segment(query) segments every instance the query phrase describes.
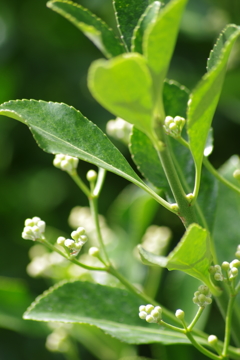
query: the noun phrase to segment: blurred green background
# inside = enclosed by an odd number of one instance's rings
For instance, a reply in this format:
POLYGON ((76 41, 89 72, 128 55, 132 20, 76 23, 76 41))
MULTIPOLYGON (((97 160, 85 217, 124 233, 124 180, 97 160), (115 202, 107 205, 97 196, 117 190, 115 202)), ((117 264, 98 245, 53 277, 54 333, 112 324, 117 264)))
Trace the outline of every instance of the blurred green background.
MULTIPOLYGON (((64 359, 62 354, 48 352, 45 348, 45 328, 22 325, 21 314, 36 296, 42 293, 50 284, 41 278, 33 279, 26 274, 26 267, 29 262, 28 251, 32 243, 21 239, 21 233, 26 217, 39 216, 50 225, 69 234, 70 230, 67 220, 71 208, 76 205, 87 206, 87 200, 79 192, 69 177, 52 166, 53 157, 38 148, 27 127, 11 119, 1 117, 0 126, 0 214, 1 221, 0 284, 2 309, 0 308, 0 360, 64 359)), ((45 0, 0 0, 0 103, 13 99, 39 99, 66 103, 75 107, 104 130, 106 122, 113 117, 95 102, 87 88, 86 82, 88 67, 93 60, 102 56, 87 38, 63 18, 47 8, 45 0)), ((220 31, 228 23, 240 24, 240 0, 190 0, 184 16, 180 34, 168 77, 175 80, 192 89, 205 71, 207 57, 220 31)), ((229 68, 218 110, 214 119, 215 150, 210 159, 217 168, 233 154, 239 154, 240 126, 240 45, 239 40, 229 62, 229 68)), ((100 213, 107 214, 114 199, 128 183, 112 174, 108 174, 101 198, 100 213)), ((116 30, 113 14, 111 0, 77 0, 79 4, 87 7, 116 30)), ((177 219, 160 209, 155 223, 170 226, 177 239, 183 230, 181 225, 177 219)), ((191 359, 191 354, 196 359, 205 359, 201 354, 186 353, 182 346, 181 359, 191 359)), ((97 359, 82 346, 80 350, 82 359, 97 359)), ((84 175, 91 168, 88 164, 81 162, 78 170, 84 175)), ((174 350, 168 350, 172 357, 180 359, 178 355, 179 347, 174 350)), ((142 346, 138 352, 149 357, 148 350, 142 346)), ((117 143, 123 151, 126 157, 131 161, 127 150, 117 143)))

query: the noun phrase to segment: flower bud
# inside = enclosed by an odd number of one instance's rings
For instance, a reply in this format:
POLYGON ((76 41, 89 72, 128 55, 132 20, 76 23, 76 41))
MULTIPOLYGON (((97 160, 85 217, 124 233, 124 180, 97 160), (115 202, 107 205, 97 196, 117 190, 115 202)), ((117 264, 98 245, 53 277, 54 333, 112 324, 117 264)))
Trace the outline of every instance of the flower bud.
POLYGON ((233 172, 233 177, 238 180, 240 180, 240 169, 238 169, 233 172))
POLYGON ((177 311, 176 309, 175 315, 179 320, 183 320, 185 315, 184 311, 180 309, 178 309, 177 311))
POLYGON ((86 177, 89 182, 92 182, 96 180, 97 179, 97 175, 96 171, 92 170, 89 170, 87 173, 86 177))
POLYGON ((218 340, 218 338, 214 335, 210 335, 208 338, 208 343, 213 346, 217 344, 218 340))
POLYGON ((33 240, 34 241, 38 239, 44 239, 45 226, 46 226, 45 222, 43 221, 38 217, 34 217, 31 219, 26 219, 24 223, 25 226, 22 233, 22 238, 25 239, 33 240))
POLYGON ((53 161, 53 165, 58 168, 71 174, 71 173, 75 171, 78 165, 78 158, 67 155, 61 154, 57 154, 54 159, 53 161))
POLYGON ((97 247, 91 247, 89 250, 89 255, 91 256, 98 257, 100 251, 99 250, 97 247))
POLYGON ((150 304, 146 305, 147 306, 141 305, 139 308, 139 316, 140 318, 145 320, 150 323, 156 323, 160 322, 162 314, 162 308, 159 306, 154 307, 154 306, 150 304))
POLYGON ((211 296, 212 296, 210 291, 208 287, 204 285, 200 285, 198 288, 198 289, 199 290, 194 293, 193 302, 199 306, 202 307, 204 307, 212 303, 212 301, 211 296))

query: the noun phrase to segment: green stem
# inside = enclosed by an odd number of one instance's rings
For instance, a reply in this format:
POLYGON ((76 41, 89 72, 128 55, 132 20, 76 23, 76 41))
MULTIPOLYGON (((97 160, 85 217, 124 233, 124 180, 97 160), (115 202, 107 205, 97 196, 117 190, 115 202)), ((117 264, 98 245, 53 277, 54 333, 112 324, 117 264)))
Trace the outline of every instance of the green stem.
POLYGON ((234 296, 230 296, 228 305, 226 317, 225 324, 225 331, 224 344, 222 354, 223 357, 227 357, 229 344, 230 343, 231 327, 232 317, 233 307, 236 296, 235 294, 234 296))
POLYGON ((177 327, 167 323, 162 320, 158 323, 161 325, 163 325, 171 330, 181 333, 185 334, 185 330, 181 328, 177 327))
POLYGON ((187 331, 186 334, 186 335, 191 342, 194 347, 199 351, 208 357, 214 360, 219 360, 223 358, 213 353, 205 348, 196 341, 191 333, 187 331))
POLYGON ((204 309, 204 307, 199 307, 199 308, 194 318, 190 324, 187 328, 188 331, 191 331, 194 327, 197 322, 202 314, 204 309))
POLYGON ((91 196, 91 193, 89 189, 81 179, 75 170, 74 172, 70 173, 70 172, 68 173, 74 181, 83 192, 88 198, 91 196))
MULTIPOLYGON (((197 218, 195 213, 195 209, 191 205, 188 200, 184 191, 176 170, 169 148, 168 142, 166 138, 165 139, 166 146, 164 150, 158 152, 159 158, 160 160, 168 181, 173 194, 179 208, 178 214, 180 218, 186 227, 193 223, 198 223, 197 218)), ((162 136, 166 136, 163 133, 162 136)))
POLYGON ((212 166, 207 157, 204 157, 203 159, 203 163, 204 165, 209 171, 211 173, 220 181, 229 188, 234 191, 238 194, 240 194, 240 188, 236 186, 219 174, 219 172, 212 166))
POLYGON ((102 168, 99 168, 98 176, 96 184, 92 195, 95 197, 99 197, 102 187, 103 186, 106 174, 106 170, 102 168))
POLYGON ((97 235, 100 246, 102 251, 103 251, 107 264, 110 264, 110 262, 105 246, 102 236, 101 230, 100 227, 98 211, 98 198, 96 197, 90 197, 89 200, 91 210, 93 219, 94 219, 97 235))
POLYGON ((88 270, 99 271, 106 271, 106 268, 104 267, 93 267, 82 263, 77 260, 76 258, 70 257, 66 254, 53 245, 45 239, 42 239, 38 241, 43 244, 53 251, 57 252, 58 253, 65 258, 71 262, 88 270))

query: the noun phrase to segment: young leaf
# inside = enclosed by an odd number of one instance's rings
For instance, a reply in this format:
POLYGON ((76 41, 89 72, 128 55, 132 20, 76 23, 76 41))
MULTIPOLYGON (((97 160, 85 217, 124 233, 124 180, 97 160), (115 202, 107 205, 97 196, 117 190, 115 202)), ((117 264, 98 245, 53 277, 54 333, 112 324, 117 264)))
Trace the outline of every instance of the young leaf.
POLYGON ((53 154, 62 153, 77 157, 83 160, 94 164, 107 170, 115 173, 125 178, 134 183, 144 187, 145 185, 133 170, 126 160, 118 150, 100 129, 75 109, 64 104, 32 100, 23 100, 21 101, 12 101, 0 105, 0 114, 16 119, 26 124, 30 129, 39 146, 45 151, 53 154))
POLYGON ((141 15, 142 15, 149 3, 148 0, 113 0, 114 10, 115 8, 115 13, 118 24, 119 30, 122 35, 127 47, 130 49, 132 33, 141 15))
POLYGON ((146 250, 140 245, 138 245, 139 254, 140 254, 142 262, 147 265, 152 266, 168 267, 167 266, 168 262, 168 258, 163 256, 156 255, 146 250))
POLYGON ((160 10, 161 4, 159 1, 155 1, 147 7, 145 11, 140 18, 138 22, 136 27, 135 27, 131 41, 131 51, 133 52, 137 52, 142 54, 143 52, 142 46, 143 38, 145 32, 148 27, 149 26, 155 22, 158 16, 160 10))
POLYGON ((232 48, 237 38, 240 34, 240 27, 233 25, 229 25, 222 33, 210 56, 210 59, 208 63, 208 71, 197 86, 193 91, 190 97, 188 112, 188 131, 190 147, 194 158, 196 169, 195 193, 197 194, 200 181, 202 161, 206 142, 211 124, 220 95, 225 75, 227 62, 232 48))
POLYGON ((218 289, 212 284, 209 273, 209 268, 212 261, 212 257, 210 249, 209 238, 207 231, 196 224, 193 224, 189 226, 181 240, 172 252, 166 258, 152 254, 140 247, 140 251, 141 257, 145 259, 145 262, 165 267, 169 270, 179 270, 184 272, 195 278, 196 278, 205 283, 210 289, 213 294, 219 295, 218 289))
POLYGON ((165 79, 169 65, 175 45, 179 27, 182 13, 187 2, 187 0, 172 0, 164 7, 159 16, 157 20, 153 25, 148 28, 144 36, 143 47, 144 54, 147 59, 148 64, 151 69, 153 73, 153 77, 157 86, 165 79))
POLYGON ((141 55, 134 53, 130 54, 125 54, 111 60, 96 60, 90 67, 88 81, 89 88, 93 95, 99 102, 103 106, 115 115, 133 124, 139 129, 147 134, 151 139, 152 135, 152 111, 153 107, 152 90, 152 81, 151 76, 144 59, 141 55))
MULTIPOLYGON (((52 287, 42 295, 38 297, 24 315, 24 319, 43 321, 54 321, 66 323, 74 323, 89 324, 98 327, 108 334, 130 344, 136 344, 158 342, 164 344, 190 343, 183 334, 176 333, 154 325, 148 324, 139 318, 138 313, 138 309, 142 302, 138 297, 124 290, 86 282, 75 281, 52 287)), ((202 343, 207 343, 203 339, 197 338, 202 343)))
POLYGON ((125 52, 123 44, 121 43, 120 39, 116 38, 112 30, 102 20, 98 18, 87 9, 76 3, 69 1, 59 0, 47 2, 47 6, 61 15, 71 22, 87 36, 106 57, 109 58, 119 55, 125 52))

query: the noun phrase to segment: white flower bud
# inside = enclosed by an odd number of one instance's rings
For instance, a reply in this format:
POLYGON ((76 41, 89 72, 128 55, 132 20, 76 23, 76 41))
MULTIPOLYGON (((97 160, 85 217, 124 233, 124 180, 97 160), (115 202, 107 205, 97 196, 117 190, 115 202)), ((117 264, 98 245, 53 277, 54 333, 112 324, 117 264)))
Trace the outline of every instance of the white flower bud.
POLYGON ((238 169, 233 172, 233 177, 238 180, 240 180, 240 169, 238 169))
POLYGON ((144 320, 146 319, 147 315, 148 314, 144 311, 140 311, 139 313, 139 317, 144 320))
POLYGON ((149 314, 154 308, 154 306, 150 304, 149 304, 145 306, 145 311, 149 314))
POLYGON ((91 256, 98 257, 99 253, 99 249, 96 247, 91 247, 89 250, 89 255, 91 256))
POLYGON ((141 305, 139 308, 139 312, 145 311, 145 305, 141 305))
POLYGON ((199 290, 194 293, 193 301, 194 303, 201 307, 204 307, 212 303, 211 294, 211 293, 208 287, 204 285, 200 285, 198 289, 199 290))
POLYGON ((89 172, 88 170, 86 177, 89 182, 95 181, 97 179, 97 175, 96 171, 92 170, 90 170, 89 172))
POLYGON ((223 270, 228 271, 229 267, 230 269, 230 264, 228 262, 224 261, 221 266, 223 270))
POLYGON ((218 338, 214 335, 210 335, 208 338, 208 343, 213 346, 217 344, 218 340, 218 338))
POLYGON ((57 243, 57 244, 63 246, 66 239, 65 238, 65 237, 60 236, 59 238, 58 236, 57 243))
POLYGON ((175 315, 179 320, 183 320, 185 315, 184 311, 180 309, 178 309, 177 311, 176 309, 175 315))
POLYGON ((236 259, 234 259, 230 264, 230 268, 236 267, 237 269, 240 265, 240 260, 236 259))
POLYGON ((146 316, 146 321, 149 323, 155 323, 155 319, 154 318, 151 314, 146 316))
POLYGON ((159 306, 154 307, 154 306, 150 304, 146 305, 147 306, 141 305, 139 308, 139 316, 141 319, 145 319, 147 322, 152 323, 159 323, 161 320, 162 312, 162 308, 159 306))
POLYGON ((70 249, 73 249, 75 247, 75 243, 74 240, 68 239, 67 238, 64 242, 64 246, 70 249))

